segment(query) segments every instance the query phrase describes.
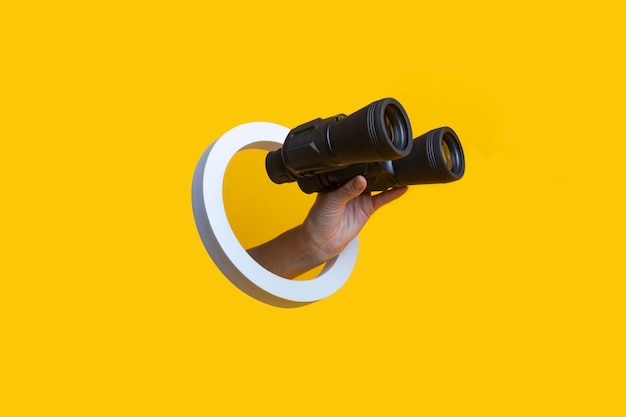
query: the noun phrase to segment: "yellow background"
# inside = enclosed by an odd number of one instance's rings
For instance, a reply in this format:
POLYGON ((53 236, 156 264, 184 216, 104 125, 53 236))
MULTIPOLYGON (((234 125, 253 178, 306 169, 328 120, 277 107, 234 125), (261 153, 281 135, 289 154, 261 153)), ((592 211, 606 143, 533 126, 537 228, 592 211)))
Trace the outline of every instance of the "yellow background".
MULTIPOLYGON (((421 2, 323 1, 311 2, 4 2, 0 8, 0 137, 1 225, 0 302, 0 415, 212 415, 384 415, 395 416, 624 415, 624 169, 624 10, 614 2, 421 2), (453 184, 414 187, 400 200, 378 212, 362 232, 358 264, 346 285, 331 297, 300 309, 281 309, 262 304, 237 290, 213 265, 196 232, 191 209, 191 180, 196 163, 207 146, 230 128, 249 121, 269 121, 291 127, 315 118, 350 112, 387 95, 404 104, 416 134, 447 124, 461 137, 468 163, 465 178, 453 184)), ((258 242, 302 220, 312 200, 290 186, 266 187, 259 158, 244 156, 227 176, 226 198, 232 222, 244 242, 258 242)))

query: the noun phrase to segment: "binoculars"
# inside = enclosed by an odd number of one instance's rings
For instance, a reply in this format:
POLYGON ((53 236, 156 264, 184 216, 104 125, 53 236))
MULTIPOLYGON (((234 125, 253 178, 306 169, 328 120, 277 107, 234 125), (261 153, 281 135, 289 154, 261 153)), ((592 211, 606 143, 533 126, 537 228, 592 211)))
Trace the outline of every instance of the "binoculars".
POLYGON ((445 183, 459 180, 465 172, 465 161, 460 139, 449 126, 435 129, 413 139, 411 126, 406 111, 398 101, 392 98, 385 98, 374 102, 348 116, 342 114, 324 119, 319 118, 303 124, 291 130, 280 148, 267 154, 266 161, 266 171, 271 180, 278 184, 297 181, 301 190, 307 193, 330 191, 336 189, 357 175, 363 175, 367 180, 367 191, 381 191, 391 188, 407 185, 445 183))

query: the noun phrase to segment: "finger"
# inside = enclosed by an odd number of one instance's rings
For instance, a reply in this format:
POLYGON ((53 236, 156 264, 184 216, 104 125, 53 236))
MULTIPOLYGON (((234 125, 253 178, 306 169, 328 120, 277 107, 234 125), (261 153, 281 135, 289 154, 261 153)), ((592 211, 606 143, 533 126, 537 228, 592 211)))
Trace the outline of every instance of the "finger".
POLYGON ((387 190, 372 197, 372 203, 374 211, 383 206, 396 199, 400 197, 407 192, 408 188, 406 185, 402 187, 394 188, 387 190))

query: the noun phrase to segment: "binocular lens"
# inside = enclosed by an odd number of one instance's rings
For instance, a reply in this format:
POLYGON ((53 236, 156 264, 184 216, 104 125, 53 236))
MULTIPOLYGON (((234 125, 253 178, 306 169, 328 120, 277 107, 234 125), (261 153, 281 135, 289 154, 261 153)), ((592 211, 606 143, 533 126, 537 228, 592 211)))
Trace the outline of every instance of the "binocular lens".
POLYGON ((407 130, 406 117, 399 108, 392 104, 388 104, 384 110, 384 120, 386 131, 392 145, 396 148, 403 151, 412 144, 408 143, 413 139, 407 130))
POLYGON ((450 150, 447 144, 444 139, 444 141, 442 141, 442 154, 445 162, 447 166, 451 171, 452 169, 452 158, 450 150))
POLYGON ((395 139, 393 130, 393 126, 388 116, 386 114, 385 116, 385 124, 387 131, 388 136, 390 137, 392 143, 395 143, 395 139))
POLYGON ((452 174, 451 180, 458 180, 464 173, 465 167, 464 156, 460 141, 452 129, 445 129, 441 140, 442 155, 448 169, 452 174))

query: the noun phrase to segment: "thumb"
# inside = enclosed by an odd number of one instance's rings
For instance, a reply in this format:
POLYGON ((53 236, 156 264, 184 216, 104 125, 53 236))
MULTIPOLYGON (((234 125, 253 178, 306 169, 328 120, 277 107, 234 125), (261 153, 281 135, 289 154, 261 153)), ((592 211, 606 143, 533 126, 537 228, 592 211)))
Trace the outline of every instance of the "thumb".
POLYGON ((365 177, 358 175, 343 185, 338 189, 328 193, 328 198, 334 203, 340 205, 346 205, 349 201, 362 194, 365 189, 367 185, 367 181, 365 177))

